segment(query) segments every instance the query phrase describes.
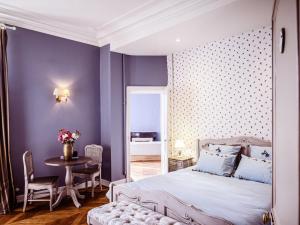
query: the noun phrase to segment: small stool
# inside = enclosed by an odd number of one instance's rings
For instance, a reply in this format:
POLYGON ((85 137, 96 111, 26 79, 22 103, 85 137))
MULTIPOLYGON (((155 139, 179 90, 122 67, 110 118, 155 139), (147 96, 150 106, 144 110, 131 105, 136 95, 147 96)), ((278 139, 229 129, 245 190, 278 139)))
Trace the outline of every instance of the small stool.
POLYGON ((143 225, 184 225, 184 223, 176 221, 175 219, 168 217, 144 207, 131 202, 123 201, 113 202, 93 209, 88 212, 87 217, 87 225, 111 225, 115 224, 120 225, 126 224, 143 225))

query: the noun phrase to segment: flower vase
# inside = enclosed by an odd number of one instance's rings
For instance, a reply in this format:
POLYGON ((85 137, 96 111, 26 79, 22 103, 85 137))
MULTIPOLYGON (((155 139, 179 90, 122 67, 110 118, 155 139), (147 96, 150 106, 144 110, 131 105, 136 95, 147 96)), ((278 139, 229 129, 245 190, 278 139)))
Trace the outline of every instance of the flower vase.
POLYGON ((70 161, 72 160, 73 150, 73 145, 71 144, 67 144, 69 143, 63 145, 64 160, 66 161, 70 161))

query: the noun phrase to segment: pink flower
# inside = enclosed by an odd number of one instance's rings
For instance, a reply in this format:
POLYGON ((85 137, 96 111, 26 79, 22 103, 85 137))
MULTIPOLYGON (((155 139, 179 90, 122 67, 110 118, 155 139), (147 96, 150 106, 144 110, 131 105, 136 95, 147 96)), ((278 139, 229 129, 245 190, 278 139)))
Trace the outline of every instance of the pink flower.
POLYGON ((80 134, 78 130, 76 130, 76 131, 72 133, 71 131, 64 129, 60 129, 58 133, 58 141, 62 143, 63 144, 68 143, 72 144, 73 143, 79 138, 80 134))

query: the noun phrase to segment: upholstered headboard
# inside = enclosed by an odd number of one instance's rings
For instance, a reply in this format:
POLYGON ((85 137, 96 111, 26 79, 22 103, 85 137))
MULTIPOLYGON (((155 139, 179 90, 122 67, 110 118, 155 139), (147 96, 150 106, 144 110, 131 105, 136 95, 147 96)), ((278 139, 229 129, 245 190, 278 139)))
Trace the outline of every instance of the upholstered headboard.
POLYGON ((199 158, 200 152, 201 149, 205 149, 207 148, 209 144, 232 145, 238 145, 242 146, 243 149, 242 150, 245 155, 249 155, 249 150, 248 146, 251 145, 262 146, 271 147, 272 145, 271 141, 267 140, 264 140, 259 138, 247 136, 238 136, 236 137, 227 138, 221 139, 202 139, 204 140, 197 139, 197 158, 199 158))

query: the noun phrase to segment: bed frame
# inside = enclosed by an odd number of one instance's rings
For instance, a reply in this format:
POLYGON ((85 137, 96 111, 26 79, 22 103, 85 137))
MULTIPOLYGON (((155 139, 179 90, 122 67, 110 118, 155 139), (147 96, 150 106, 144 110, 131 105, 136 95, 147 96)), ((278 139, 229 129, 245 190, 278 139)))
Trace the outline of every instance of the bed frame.
POLYGON ((194 225, 233 225, 232 223, 221 218, 214 217, 206 213, 201 210, 196 208, 192 205, 185 203, 167 192, 158 190, 147 191, 140 189, 134 188, 130 188, 123 185, 118 186, 112 186, 111 192, 113 201, 129 201, 137 204, 174 219, 185 224, 194 225))
MULTIPOLYGON (((174 196, 166 192, 158 190, 152 191, 147 191, 140 189, 134 189, 129 187, 125 185, 116 185, 115 186, 113 182, 110 187, 111 200, 114 201, 123 200, 130 201, 160 213, 164 215, 175 219, 186 224, 193 225, 232 225, 232 223, 221 218, 214 217, 191 205, 180 200, 174 196)), ((197 139, 197 151, 199 155, 201 148, 206 148, 210 144, 242 145, 244 153, 249 153, 248 145, 267 146, 271 146, 271 142, 253 137, 239 136, 240 137, 235 137, 223 139, 206 139, 201 141, 197 139)))
POLYGON ((196 159, 198 159, 199 158, 201 149, 207 149, 209 144, 229 145, 237 145, 242 147, 241 152, 241 153, 245 155, 250 156, 250 150, 249 146, 252 145, 266 147, 272 147, 272 145, 271 141, 248 136, 238 136, 236 137, 220 139, 202 139, 204 140, 197 139, 197 152, 196 159))

